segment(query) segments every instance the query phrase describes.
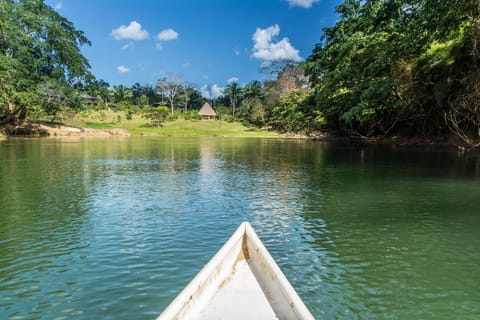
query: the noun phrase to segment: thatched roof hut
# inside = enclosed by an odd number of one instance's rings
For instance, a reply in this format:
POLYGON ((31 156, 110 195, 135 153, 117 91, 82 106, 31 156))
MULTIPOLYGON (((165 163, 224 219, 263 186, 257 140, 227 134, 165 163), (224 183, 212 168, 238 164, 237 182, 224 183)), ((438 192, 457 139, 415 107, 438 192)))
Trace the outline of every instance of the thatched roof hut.
POLYGON ((216 112, 214 110, 210 105, 208 102, 206 102, 199 111, 198 113, 201 117, 202 120, 215 120, 217 116, 216 112))

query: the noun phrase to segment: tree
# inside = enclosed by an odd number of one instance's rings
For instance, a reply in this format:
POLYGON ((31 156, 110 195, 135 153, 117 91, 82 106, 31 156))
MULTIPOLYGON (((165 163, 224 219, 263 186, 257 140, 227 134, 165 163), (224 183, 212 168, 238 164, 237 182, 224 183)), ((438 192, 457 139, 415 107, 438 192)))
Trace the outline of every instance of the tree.
POLYGON ((143 94, 143 87, 137 82, 130 89, 133 102, 136 105, 141 105, 143 101, 144 102, 145 102, 145 98, 142 98, 143 94))
POLYGON ((182 76, 175 74, 169 74, 168 77, 161 79, 157 81, 157 92, 167 99, 170 105, 172 115, 174 112, 175 104, 175 100, 178 95, 183 91, 184 80, 182 76))
POLYGON ((76 30, 73 24, 65 18, 59 15, 55 10, 38 0, 25 0, 21 1, 5 0, 0 0, 0 20, 2 24, 0 40, 0 52, 20 61, 26 65, 26 70, 32 78, 48 77, 57 79, 61 82, 72 84, 83 79, 88 73, 89 65, 85 57, 81 54, 80 47, 90 43, 82 31, 76 30))
POLYGON ((60 15, 53 9, 39 0, 0 0, 0 52, 1 57, 0 66, 6 72, 0 90, 0 102, 5 112, 2 118, 12 119, 11 114, 26 114, 28 106, 24 104, 26 96, 30 96, 32 92, 37 92, 37 88, 40 83, 51 80, 55 80, 61 84, 71 86, 80 82, 85 82, 90 73, 88 61, 81 53, 80 46, 91 44, 81 31, 77 30, 72 23, 60 15))
POLYGON ((168 107, 164 106, 160 106, 158 107, 148 107, 146 111, 146 118, 151 119, 151 126, 156 127, 160 127, 167 117, 169 113, 168 107))
POLYGON ((190 92, 189 99, 189 106, 190 110, 199 110, 203 105, 205 101, 198 89, 194 89, 190 92))
POLYGON ((229 97, 232 108, 232 115, 235 119, 235 109, 241 97, 242 91, 241 87, 239 86, 237 82, 233 82, 229 84, 228 84, 225 89, 224 91, 227 95, 229 97))
POLYGON ((264 89, 260 81, 256 80, 255 80, 245 85, 245 86, 243 91, 245 100, 246 99, 250 98, 254 98, 263 99, 265 94, 264 89))
POLYGON ((264 125, 266 121, 266 112, 263 104, 261 99, 257 97, 247 97, 242 103, 240 110, 241 117, 246 120, 250 123, 259 126, 264 125))
POLYGON ((183 88, 182 92, 183 92, 182 96, 184 104, 184 112, 186 112, 188 111, 189 103, 193 94, 196 90, 193 86, 193 85, 186 82, 185 82, 183 86, 183 88))
POLYGON ((113 100, 116 103, 121 103, 127 101, 132 95, 132 91, 126 87, 122 85, 113 86, 113 87, 111 92, 113 100))
POLYGON ((324 123, 324 119, 315 104, 313 93, 311 90, 304 90, 300 91, 295 91, 280 100, 277 106, 273 109, 270 123, 274 129, 284 132, 303 132, 307 134, 320 129, 324 123))
POLYGON ((458 95, 470 90, 465 85, 467 77, 479 71, 475 63, 477 41, 469 36, 478 14, 478 2, 471 0, 454 0, 450 1, 432 0, 373 0, 369 1, 347 0, 336 8, 341 17, 335 26, 324 29, 324 34, 306 63, 306 71, 315 90, 315 97, 331 128, 339 129, 348 134, 367 137, 381 137, 395 133, 436 136, 446 133, 444 115, 458 95))
POLYGON ((39 99, 40 104, 46 113, 52 116, 52 122, 54 122, 59 111, 66 105, 67 101, 67 96, 64 89, 61 84, 53 80, 49 80, 39 84, 37 88, 37 92, 39 99))
POLYGON ((150 105, 154 104, 154 103, 159 101, 160 98, 156 91, 154 87, 150 85, 147 85, 143 87, 143 94, 146 96, 147 100, 147 104, 150 105))
POLYGON ((243 99, 240 110, 241 117, 246 120, 255 125, 259 126, 265 124, 267 114, 265 108, 263 101, 265 97, 265 91, 262 85, 259 81, 255 80, 245 85, 243 92, 243 99))
POLYGON ((110 91, 109 89, 110 85, 105 81, 101 79, 99 80, 93 79, 88 82, 86 86, 85 91, 90 95, 94 97, 98 97, 103 103, 105 105, 107 105, 109 101, 110 97, 110 91))

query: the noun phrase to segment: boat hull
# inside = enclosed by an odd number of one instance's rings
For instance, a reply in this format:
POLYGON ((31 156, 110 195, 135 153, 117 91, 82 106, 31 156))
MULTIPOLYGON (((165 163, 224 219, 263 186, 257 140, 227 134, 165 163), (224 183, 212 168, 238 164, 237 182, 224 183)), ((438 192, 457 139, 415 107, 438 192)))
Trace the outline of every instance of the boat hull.
POLYGON ((177 319, 314 319, 311 314, 258 237, 248 222, 244 222, 240 226, 226 243, 156 320, 177 319))

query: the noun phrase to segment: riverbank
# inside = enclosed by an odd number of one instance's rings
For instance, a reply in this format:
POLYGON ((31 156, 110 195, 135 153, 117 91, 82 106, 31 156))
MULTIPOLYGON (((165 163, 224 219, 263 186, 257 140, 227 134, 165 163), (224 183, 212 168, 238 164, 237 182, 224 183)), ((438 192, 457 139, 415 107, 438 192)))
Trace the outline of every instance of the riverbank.
POLYGON ((212 121, 204 121, 179 119, 172 121, 167 121, 156 127, 150 126, 148 122, 142 119, 136 118, 129 120, 117 121, 71 118, 65 118, 60 122, 36 121, 26 121, 19 125, 0 128, 5 133, 4 137, 26 136, 45 137, 117 137, 140 136, 183 136, 187 137, 198 136, 208 136, 229 137, 286 138, 290 137, 297 138, 308 138, 303 136, 279 134, 273 131, 265 130, 253 127, 248 127, 238 122, 212 121))
POLYGON ((2 132, 8 132, 8 134, 4 133, 0 134, 0 140, 10 137, 68 137, 74 136, 85 137, 98 137, 121 136, 130 136, 131 134, 126 130, 120 128, 104 129, 83 128, 66 125, 62 123, 53 123, 29 121, 26 121, 21 124, 2 128, 2 132))
POLYGON ((20 125, 0 128, 0 140, 4 140, 11 136, 25 136, 48 137, 118 137, 141 136, 171 136, 186 137, 207 136, 245 138, 272 138, 295 139, 310 139, 321 142, 331 142, 339 144, 387 145, 403 147, 433 147, 453 148, 463 150, 471 149, 464 145, 460 139, 454 135, 434 137, 405 137, 397 136, 374 139, 360 138, 343 136, 338 134, 325 132, 317 132, 309 136, 294 133, 284 134, 269 130, 253 127, 248 127, 239 122, 228 122, 219 120, 209 121, 177 119, 172 121, 166 121, 157 127, 151 126, 149 120, 137 115, 127 119, 124 112, 110 111, 90 112, 88 116, 82 115, 64 116, 61 122, 39 121, 25 121, 20 125))
POLYGON ((327 133, 326 131, 315 135, 312 139, 313 141, 324 142, 329 142, 338 144, 359 145, 368 145, 389 146, 393 147, 424 148, 434 147, 437 148, 454 149, 463 151, 479 149, 465 144, 460 138, 453 134, 441 136, 421 137, 392 136, 379 138, 351 137, 327 133))

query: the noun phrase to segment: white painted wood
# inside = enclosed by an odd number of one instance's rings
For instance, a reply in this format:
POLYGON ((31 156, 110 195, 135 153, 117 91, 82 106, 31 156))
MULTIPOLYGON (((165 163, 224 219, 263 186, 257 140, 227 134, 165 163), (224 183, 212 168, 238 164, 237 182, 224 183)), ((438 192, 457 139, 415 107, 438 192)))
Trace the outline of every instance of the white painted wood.
POLYGON ((156 320, 179 319, 192 320, 211 319, 314 319, 311 314, 260 240, 248 222, 244 222, 240 226, 226 243, 156 320))

